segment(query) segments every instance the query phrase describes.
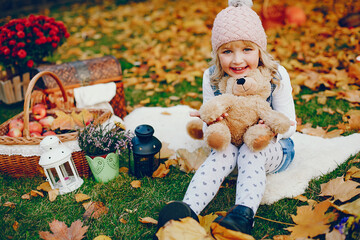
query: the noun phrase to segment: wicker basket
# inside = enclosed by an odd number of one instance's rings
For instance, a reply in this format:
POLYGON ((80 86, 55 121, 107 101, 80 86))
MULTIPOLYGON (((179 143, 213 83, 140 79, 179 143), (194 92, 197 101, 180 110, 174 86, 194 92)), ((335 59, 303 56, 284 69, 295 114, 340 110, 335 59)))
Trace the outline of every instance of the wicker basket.
MULTIPOLYGON (((64 101, 65 103, 67 100, 65 90, 61 81, 54 73, 47 71, 43 71, 34 76, 30 82, 25 96, 24 107, 24 111, 0 125, 0 173, 4 173, 14 177, 29 177, 37 175, 43 175, 42 169, 38 163, 41 153, 39 145, 41 141, 44 137, 30 137, 29 131, 30 109, 30 103, 31 93, 38 79, 45 75, 49 75, 55 79, 63 95, 64 101), (6 136, 9 129, 9 122, 14 119, 23 119, 24 123, 23 137, 12 137, 6 136)), ((79 147, 77 141, 78 132, 72 132, 70 133, 56 135, 61 141, 61 142, 70 146, 72 146, 73 151, 72 156, 78 171, 81 176, 89 176, 91 172, 85 157, 84 153, 79 147)), ((95 123, 102 123, 109 119, 112 114, 109 110, 97 109, 89 109, 87 110, 94 114, 95 123)), ((71 109, 60 109, 66 113, 71 113, 71 111, 80 112, 83 109, 73 108, 71 109)), ((47 111, 48 115, 54 114, 56 109, 51 109, 47 111)))

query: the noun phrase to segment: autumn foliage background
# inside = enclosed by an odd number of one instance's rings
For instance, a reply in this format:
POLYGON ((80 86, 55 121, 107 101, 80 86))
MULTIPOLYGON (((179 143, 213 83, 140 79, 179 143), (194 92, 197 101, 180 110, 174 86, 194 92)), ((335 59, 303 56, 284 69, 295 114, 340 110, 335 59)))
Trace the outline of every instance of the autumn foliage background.
MULTIPOLYGON (((76 4, 45 10, 40 13, 64 22, 70 35, 63 44, 47 61, 58 63, 110 55, 114 55, 121 62, 128 112, 139 106, 169 106, 185 104, 197 109, 201 104, 201 77, 211 58, 211 47, 210 42, 212 23, 217 13, 228 5, 226 0, 205 1, 173 0, 152 0, 119 5, 119 1, 110 1, 94 4, 76 4)), ((266 30, 268 38, 268 50, 288 70, 292 83, 298 121, 298 131, 324 137, 331 137, 359 132, 360 126, 360 61, 356 60, 360 53, 360 28, 339 27, 338 20, 350 12, 360 12, 360 3, 356 1, 343 2, 334 0, 319 1, 309 0, 298 2, 285 0, 254 1, 254 10, 261 14, 263 5, 299 6, 306 12, 307 20, 303 25, 297 26, 285 23, 277 27, 266 30)), ((150 217, 156 218, 159 210, 168 200, 181 199, 192 174, 180 172, 177 168, 171 168, 170 173, 164 178, 159 179, 143 178, 140 188, 129 185, 135 179, 124 173, 111 184, 103 185, 94 183, 92 179, 86 179, 81 191, 91 196, 92 201, 103 204, 109 212, 98 219, 84 219, 84 225, 88 226, 87 238, 91 239, 101 234, 106 234, 116 239, 150 239, 155 230, 155 226, 139 223, 139 218, 150 217)), ((39 236, 38 231, 49 231, 48 223, 56 219, 69 225, 84 215, 84 209, 74 199, 74 193, 59 197, 53 202, 35 196, 24 199, 20 198, 42 183, 41 178, 16 180, 0 175, 3 224, 7 238, 25 237, 35 239, 39 236), (14 208, 3 205, 6 200, 13 203, 14 208), (39 213, 34 215, 33 208, 39 213)), ((271 238, 275 235, 288 234, 283 223, 304 223, 306 219, 314 219, 321 223, 321 229, 329 227, 328 223, 337 216, 329 201, 321 202, 334 194, 334 190, 324 194, 320 185, 347 173, 352 166, 359 166, 359 153, 334 172, 310 183, 304 198, 282 200, 272 206, 261 206, 257 215, 281 222, 275 223, 258 219, 254 235, 257 239, 271 238), (290 216, 298 214, 298 221, 290 216), (329 208, 331 213, 326 215, 329 208)), ((212 205, 205 209, 204 215, 231 207, 234 187, 229 180, 223 187, 212 205)), ((1 123, 22 110, 22 105, 5 106, 1 104, 1 123)), ((310 222, 306 230, 316 235, 319 228, 311 228, 315 222, 310 222)), ((343 186, 338 180, 329 186, 343 186)), ((7 22, 9 18, 0 19, 0 25, 7 22)), ((358 192, 350 198, 358 199, 358 192)), ((341 194, 332 200, 338 200, 341 194)), ((350 187, 357 188, 358 184, 350 187)))

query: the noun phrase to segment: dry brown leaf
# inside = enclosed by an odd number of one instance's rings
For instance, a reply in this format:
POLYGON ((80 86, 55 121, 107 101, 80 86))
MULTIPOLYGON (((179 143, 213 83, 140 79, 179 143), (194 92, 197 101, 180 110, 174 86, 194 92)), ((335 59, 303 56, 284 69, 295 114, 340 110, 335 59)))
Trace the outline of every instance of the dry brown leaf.
POLYGON ((146 217, 142 218, 139 218, 139 220, 142 224, 143 223, 156 224, 154 225, 158 224, 158 221, 150 217, 146 217))
POLYGON ((39 196, 44 197, 44 194, 42 192, 35 190, 31 190, 30 194, 32 197, 36 197, 39 196))
POLYGON ((97 219, 103 215, 107 214, 108 210, 109 210, 104 204, 104 203, 103 203, 99 201, 95 202, 91 202, 91 204, 87 206, 87 208, 84 214, 83 215, 84 220, 91 218, 97 219))
POLYGON ((307 197, 302 195, 297 195, 299 196, 294 197, 294 199, 301 200, 299 201, 305 202, 309 199, 307 197))
POLYGON ((351 178, 360 178, 360 169, 355 166, 352 166, 346 173, 345 177, 345 181, 349 180, 351 178))
POLYGON ((358 198, 358 199, 352 202, 344 204, 340 206, 333 204, 332 206, 341 211, 347 214, 350 214, 355 216, 359 216, 360 214, 360 198, 358 198))
POLYGON ((127 220, 126 220, 123 218, 122 217, 119 221, 124 224, 127 224, 127 220))
POLYGON ((37 187, 37 190, 40 190, 48 192, 52 189, 49 182, 45 181, 47 182, 45 182, 41 184, 37 187))
POLYGON ((128 173, 129 171, 130 170, 126 167, 121 167, 119 170, 120 173, 128 173))
POLYGON ((166 168, 165 164, 161 163, 156 171, 153 172, 152 177, 155 178, 162 178, 164 177, 169 173, 170 169, 166 168))
POLYGON ((291 240, 291 239, 289 235, 275 235, 273 238, 273 240, 291 240))
POLYGON ((172 149, 168 148, 169 144, 164 142, 163 144, 162 142, 162 146, 160 152, 156 154, 156 157, 162 159, 168 159, 175 154, 175 151, 172 149))
POLYGON ((131 182, 130 185, 134 188, 140 188, 141 186, 141 181, 139 180, 135 180, 131 182))
POLYGON ((176 166, 178 163, 177 159, 170 159, 166 161, 165 160, 165 164, 166 168, 170 168, 169 167, 174 165, 176 166))
POLYGON ((346 181, 344 181, 343 177, 338 177, 334 179, 333 179, 326 183, 322 184, 321 185, 321 194, 318 195, 321 196, 333 196, 335 200, 339 200, 343 202, 344 202, 359 194, 360 194, 360 189, 356 189, 356 187, 360 185, 359 183, 350 180, 346 181))
POLYGON ((348 121, 350 126, 350 129, 357 130, 359 130, 360 128, 360 110, 350 110, 343 116, 343 120, 346 121, 348 121))
POLYGON ((178 156, 179 156, 177 160, 180 166, 180 170, 185 172, 189 172, 197 170, 200 166, 203 163, 210 153, 210 149, 206 147, 201 147, 203 148, 199 148, 192 152, 187 151, 189 150, 183 149, 178 149, 177 152, 178 156))
POLYGON ((96 237, 92 240, 111 240, 111 238, 105 235, 100 235, 96 237))
POLYGON ((52 233, 51 233, 47 231, 39 231, 40 238, 47 240, 80 240, 85 237, 84 235, 87 231, 88 230, 88 226, 83 227, 83 223, 79 220, 75 221, 71 225, 69 229, 64 222, 61 222, 55 219, 53 222, 49 223, 50 229, 52 233))
POLYGON ((212 231, 212 235, 214 236, 216 240, 255 240, 252 236, 238 231, 234 231, 226 228, 222 226, 217 223, 213 222, 211 226, 212 231))
POLYGON ((19 225, 19 224, 16 220, 12 226, 14 230, 14 231, 18 231, 19 225))
POLYGON ((325 238, 327 240, 345 240, 345 238, 346 236, 342 234, 336 229, 334 228, 330 233, 326 233, 325 238))
POLYGON ((326 214, 326 212, 331 204, 330 201, 326 200, 314 206, 314 208, 310 206, 305 206, 297 207, 297 215, 291 215, 292 219, 297 225, 285 229, 291 232, 291 237, 295 239, 300 238, 313 237, 327 232, 329 228, 329 220, 337 217, 334 213, 330 213, 326 214))
POLYGON ((74 129, 75 125, 75 123, 73 119, 70 114, 66 114, 66 113, 60 110, 56 110, 55 113, 57 117, 54 120, 52 124, 51 129, 54 130, 58 128, 61 130, 65 130, 74 129))
POLYGON ((172 220, 167 223, 164 227, 160 228, 158 232, 156 234, 159 240, 175 240, 179 239, 186 240, 212 240, 212 239, 200 225, 197 221, 190 217, 189 217, 179 220, 181 221, 176 221, 172 220))
POLYGON ((94 120, 94 118, 93 114, 86 109, 84 109, 79 113, 74 112, 76 111, 72 111, 71 116, 73 119, 75 124, 80 127, 83 127, 88 123, 94 120))
POLYGON ((6 202, 2 205, 5 207, 15 208, 15 203, 11 202, 6 202))
POLYGON ((210 233, 210 227, 211 223, 219 216, 216 214, 213 213, 203 216, 198 215, 199 219, 199 222, 201 226, 205 229, 207 233, 210 233))
POLYGON ((25 194, 20 197, 25 200, 25 199, 28 200, 31 198, 29 193, 25 194))
POLYGON ((48 194, 50 202, 56 201, 55 200, 59 194, 59 189, 50 189, 52 190, 48 191, 48 194))
POLYGON ((82 193, 77 193, 79 194, 75 194, 75 198, 76 202, 81 202, 91 199, 91 197, 87 195, 82 193))
POLYGON ((227 212, 225 211, 218 211, 214 213, 216 214, 216 215, 225 217, 227 214, 227 212))

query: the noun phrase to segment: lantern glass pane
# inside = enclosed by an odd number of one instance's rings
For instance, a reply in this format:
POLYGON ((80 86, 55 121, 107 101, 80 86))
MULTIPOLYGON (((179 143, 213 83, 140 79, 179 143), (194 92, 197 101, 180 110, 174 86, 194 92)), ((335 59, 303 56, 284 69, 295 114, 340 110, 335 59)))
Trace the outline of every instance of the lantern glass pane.
POLYGON ((60 166, 60 169, 63 175, 65 180, 66 180, 70 177, 75 175, 74 174, 70 166, 70 163, 68 162, 66 162, 60 166))
POLYGON ((60 182, 60 179, 57 173, 55 168, 49 168, 51 169, 47 169, 48 175, 49 175, 54 186, 56 188, 59 186, 56 184, 60 182))

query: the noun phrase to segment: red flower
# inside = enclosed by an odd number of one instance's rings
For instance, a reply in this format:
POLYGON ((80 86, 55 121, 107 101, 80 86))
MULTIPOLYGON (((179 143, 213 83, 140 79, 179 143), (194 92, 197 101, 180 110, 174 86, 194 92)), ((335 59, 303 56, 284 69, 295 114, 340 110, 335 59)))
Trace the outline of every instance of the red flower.
POLYGON ((10 53, 10 49, 8 47, 4 47, 3 51, 4 55, 9 55, 10 53))
POLYGON ((24 26, 21 24, 17 24, 15 28, 17 31, 23 31, 24 30, 24 26))
POLYGON ((12 40, 9 41, 9 45, 15 45, 16 43, 16 41, 12 39, 12 40))
POLYGON ((27 67, 32 68, 34 64, 34 61, 30 59, 31 60, 28 60, 26 64, 27 64, 27 67))
POLYGON ((56 48, 58 46, 57 43, 54 42, 50 44, 53 46, 51 47, 56 48))
POLYGON ((27 52, 25 50, 21 49, 20 49, 17 54, 20 59, 22 59, 26 57, 27 56, 27 52))
POLYGON ((19 42, 17 45, 18 48, 24 48, 25 47, 25 43, 23 42, 19 42))
POLYGON ((24 38, 25 37, 25 33, 23 31, 19 31, 18 30, 17 35, 19 38, 24 38))

